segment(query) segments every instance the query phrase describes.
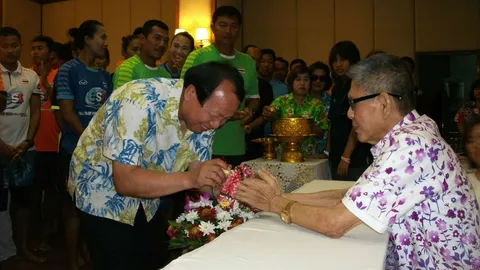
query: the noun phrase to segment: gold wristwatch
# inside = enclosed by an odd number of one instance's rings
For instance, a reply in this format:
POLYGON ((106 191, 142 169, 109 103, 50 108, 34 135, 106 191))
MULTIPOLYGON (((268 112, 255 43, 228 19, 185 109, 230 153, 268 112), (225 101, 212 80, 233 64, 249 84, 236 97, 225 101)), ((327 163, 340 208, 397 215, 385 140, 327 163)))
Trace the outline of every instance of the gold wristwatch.
POLYGON ((282 221, 287 224, 291 224, 291 207, 298 201, 290 201, 285 207, 282 211, 280 215, 282 221))

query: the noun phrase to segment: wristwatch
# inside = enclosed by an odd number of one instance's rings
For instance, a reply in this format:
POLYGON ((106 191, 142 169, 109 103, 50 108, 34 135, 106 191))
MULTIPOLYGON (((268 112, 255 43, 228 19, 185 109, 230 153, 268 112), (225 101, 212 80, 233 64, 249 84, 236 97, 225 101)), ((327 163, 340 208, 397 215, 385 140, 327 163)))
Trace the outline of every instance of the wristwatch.
POLYGON ((291 207, 298 201, 290 201, 285 207, 282 211, 280 215, 282 221, 287 224, 291 224, 291 207))

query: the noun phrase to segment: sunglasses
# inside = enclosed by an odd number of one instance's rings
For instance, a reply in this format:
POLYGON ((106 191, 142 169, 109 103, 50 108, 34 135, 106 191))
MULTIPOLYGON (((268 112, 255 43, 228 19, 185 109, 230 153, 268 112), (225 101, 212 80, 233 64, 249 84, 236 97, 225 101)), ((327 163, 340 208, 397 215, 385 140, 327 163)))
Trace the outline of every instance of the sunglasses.
POLYGON ((326 81, 328 80, 328 76, 322 75, 323 76, 312 75, 311 77, 311 81, 315 81, 318 80, 322 81, 326 81))
MULTIPOLYGON (((354 99, 348 99, 348 102, 353 111, 354 107, 355 109, 355 104, 360 102, 363 101, 374 98, 380 95, 382 93, 377 93, 375 94, 369 95, 354 99)), ((402 99, 402 97, 398 95, 389 93, 387 93, 387 94, 400 100, 402 99)))

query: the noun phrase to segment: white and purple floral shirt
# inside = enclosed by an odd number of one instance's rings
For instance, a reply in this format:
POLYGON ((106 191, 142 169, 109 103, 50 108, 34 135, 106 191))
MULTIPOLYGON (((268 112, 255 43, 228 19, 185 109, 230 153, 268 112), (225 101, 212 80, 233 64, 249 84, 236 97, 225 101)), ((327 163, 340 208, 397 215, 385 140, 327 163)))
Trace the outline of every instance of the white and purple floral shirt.
POLYGON ((480 269, 480 225, 479 206, 470 183, 453 150, 442 138, 434 121, 425 115, 420 116, 414 109, 379 142, 371 150, 375 160, 357 182, 346 194, 342 201, 349 210, 366 224, 380 233, 389 232, 390 238, 385 265, 385 269, 480 269))

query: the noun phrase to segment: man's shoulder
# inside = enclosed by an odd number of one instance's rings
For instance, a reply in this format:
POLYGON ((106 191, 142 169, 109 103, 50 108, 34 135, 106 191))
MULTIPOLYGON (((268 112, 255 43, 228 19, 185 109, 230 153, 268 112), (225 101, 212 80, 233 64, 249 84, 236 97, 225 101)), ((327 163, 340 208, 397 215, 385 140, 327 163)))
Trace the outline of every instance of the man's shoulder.
POLYGON ((190 53, 187 60, 190 59, 193 63, 194 59, 198 65, 198 61, 202 61, 200 63, 216 60, 219 56, 217 51, 212 48, 213 45, 204 47, 195 50, 190 53))
POLYGON ((140 79, 128 82, 124 85, 116 90, 112 95, 111 99, 123 101, 127 100, 132 103, 135 103, 142 106, 148 104, 152 102, 165 101, 169 98, 171 91, 181 91, 182 87, 182 83, 180 80, 163 78, 155 77, 157 78, 140 79))

